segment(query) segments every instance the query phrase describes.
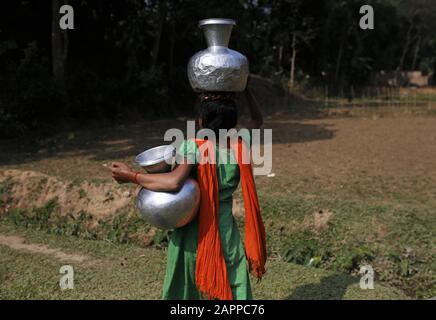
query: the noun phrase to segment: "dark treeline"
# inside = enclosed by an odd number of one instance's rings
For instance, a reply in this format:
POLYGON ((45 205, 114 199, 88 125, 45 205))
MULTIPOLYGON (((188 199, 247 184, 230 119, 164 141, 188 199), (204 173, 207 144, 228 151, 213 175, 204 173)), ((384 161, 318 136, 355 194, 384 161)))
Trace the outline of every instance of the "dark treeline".
POLYGON ((428 73, 436 68, 436 0, 326 0, 322 1, 308 0, 273 1, 251 0, 232 1, 154 0, 69 0, 1 0, 0 5, 0 135, 13 136, 37 129, 49 131, 66 124, 74 124, 106 120, 111 121, 162 116, 191 112, 194 98, 186 78, 186 65, 190 56, 206 46, 201 31, 196 27, 199 19, 214 17, 233 18, 238 22, 231 39, 230 47, 247 55, 252 72, 271 79, 289 89, 325 85, 340 87, 368 84, 372 72, 380 70, 421 70, 428 73), (74 8, 74 30, 63 31, 59 27, 59 7, 65 3, 74 8), (375 30, 362 30, 359 26, 360 15, 359 8, 365 4, 372 5, 375 13, 375 30))

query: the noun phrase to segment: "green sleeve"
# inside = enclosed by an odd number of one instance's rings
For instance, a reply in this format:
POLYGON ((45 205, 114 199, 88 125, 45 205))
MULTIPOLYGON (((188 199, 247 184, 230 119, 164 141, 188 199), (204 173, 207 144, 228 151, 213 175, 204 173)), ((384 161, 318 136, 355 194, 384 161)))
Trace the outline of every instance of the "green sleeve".
POLYGON ((184 160, 180 157, 186 158, 190 164, 196 164, 197 160, 198 148, 195 142, 191 140, 184 140, 178 149, 177 156, 179 160, 184 160))

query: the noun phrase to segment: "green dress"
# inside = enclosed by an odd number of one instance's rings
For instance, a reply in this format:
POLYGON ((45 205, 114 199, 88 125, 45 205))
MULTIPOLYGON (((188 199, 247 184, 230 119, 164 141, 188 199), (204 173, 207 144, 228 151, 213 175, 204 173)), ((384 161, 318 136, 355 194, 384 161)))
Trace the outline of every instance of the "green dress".
MULTIPOLYGON (((233 152, 227 149, 217 148, 218 163, 217 168, 217 175, 219 187, 219 228, 222 246, 226 262, 229 280, 231 285, 233 299, 243 300, 252 299, 251 287, 244 248, 236 222, 232 214, 232 195, 239 183, 239 168, 235 161, 223 163, 219 159, 226 157, 234 157, 233 152)), ((170 233, 166 274, 163 287, 163 299, 202 299, 196 287, 195 280, 196 255, 198 239, 198 220, 194 219, 191 223, 170 233)), ((195 142, 189 140, 183 142, 178 153, 189 159, 194 160, 198 150, 195 142)), ((193 177, 196 177, 196 170, 193 170, 193 177)))

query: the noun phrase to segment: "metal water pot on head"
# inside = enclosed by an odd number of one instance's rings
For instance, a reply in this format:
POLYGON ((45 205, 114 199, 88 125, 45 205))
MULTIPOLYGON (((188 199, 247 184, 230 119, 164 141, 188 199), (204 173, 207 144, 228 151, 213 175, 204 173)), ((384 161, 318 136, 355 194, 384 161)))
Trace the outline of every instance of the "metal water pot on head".
POLYGON ((249 67, 247 58, 239 52, 229 49, 228 46, 232 30, 236 23, 233 19, 227 19, 216 18, 212 19, 207 19, 199 21, 199 26, 203 31, 207 42, 208 48, 197 53, 190 58, 187 69, 189 82, 194 91, 201 92, 213 91, 226 92, 239 92, 244 90, 246 86, 249 73, 249 67))
MULTIPOLYGON (((182 227, 192 221, 196 215, 199 207, 200 199, 200 192, 198 184, 195 180, 188 178, 184 183, 181 189, 176 192, 159 192, 153 191, 143 188, 141 188, 137 196, 137 207, 142 217, 151 225, 163 229, 174 229, 182 227)), ((146 170, 150 174, 171 172, 172 160, 175 154, 175 148, 170 145, 164 145, 147 150, 140 154, 136 158, 136 163, 146 170)))

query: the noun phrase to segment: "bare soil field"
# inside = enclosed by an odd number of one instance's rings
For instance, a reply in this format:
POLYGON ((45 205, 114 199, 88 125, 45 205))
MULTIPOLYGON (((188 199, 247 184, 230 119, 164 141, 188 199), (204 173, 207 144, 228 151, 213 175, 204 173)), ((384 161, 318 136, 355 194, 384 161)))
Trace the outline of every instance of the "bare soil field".
MULTIPOLYGON (((291 113, 280 112, 267 117, 263 128, 273 129, 273 151, 274 171, 289 177, 314 176, 323 177, 329 181, 334 180, 340 181, 360 173, 371 175, 396 176, 423 176, 435 178, 436 170, 435 160, 436 152, 436 117, 420 115, 416 116, 407 114, 381 117, 373 109, 366 115, 330 115, 320 118, 302 118, 291 113)), ((36 171, 63 178, 111 181, 104 165, 116 160, 122 160, 134 165, 134 156, 147 148, 164 143, 163 136, 166 130, 170 128, 186 129, 185 118, 176 120, 164 120, 65 133, 56 137, 28 143, 21 141, 1 141, 0 170, 14 169, 36 171)))
MULTIPOLYGON (((390 182, 387 187, 395 190, 399 188, 398 180, 411 179, 427 186, 426 192, 431 196, 436 184, 436 117, 432 115, 410 114, 410 110, 401 112, 392 108, 381 108, 353 111, 355 115, 343 108, 322 116, 310 116, 306 118, 291 112, 277 112, 266 117, 264 128, 273 129, 273 171, 276 175, 275 182, 284 183, 299 180, 316 179, 316 185, 308 184, 304 188, 329 188, 336 187, 355 179, 387 178, 390 182)), ((102 205, 108 189, 103 187, 92 190, 92 184, 113 183, 105 166, 112 161, 125 161, 133 166, 135 155, 148 148, 165 143, 162 136, 168 128, 186 129, 186 119, 147 122, 103 128, 88 129, 78 132, 65 133, 49 139, 27 143, 20 141, 1 142, 2 150, 0 157, 0 177, 12 176, 20 181, 20 186, 25 189, 24 181, 31 184, 31 176, 42 174, 64 180, 71 181, 87 192, 95 206, 102 205), (30 171, 25 173, 11 170, 30 171)), ((46 185, 52 187, 43 191, 46 198, 52 193, 60 193, 61 186, 50 181, 46 185)), ((123 190, 115 195, 116 199, 129 198, 132 194, 123 190)), ((95 214, 106 211, 107 207, 94 208, 86 207, 95 214)), ((259 183, 267 186, 272 180, 265 177, 258 177, 259 183)), ((115 208, 122 207, 126 203, 122 201, 115 208)), ((27 191, 17 190, 19 196, 27 191)), ((76 203, 77 198, 70 201, 76 203)))

